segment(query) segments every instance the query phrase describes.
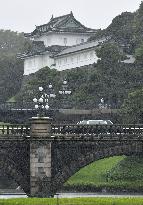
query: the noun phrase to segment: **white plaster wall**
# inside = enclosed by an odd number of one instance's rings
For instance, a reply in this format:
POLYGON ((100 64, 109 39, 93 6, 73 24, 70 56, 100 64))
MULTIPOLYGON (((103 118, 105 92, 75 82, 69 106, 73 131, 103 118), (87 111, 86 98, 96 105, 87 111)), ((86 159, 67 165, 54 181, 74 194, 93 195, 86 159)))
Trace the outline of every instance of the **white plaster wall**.
POLYGON ((98 58, 95 52, 95 48, 91 48, 93 49, 82 51, 80 51, 69 55, 58 57, 55 59, 55 64, 56 64, 55 68, 60 71, 63 70, 79 67, 86 65, 89 65, 97 62, 98 58))
POLYGON ((54 64, 54 59, 50 57, 49 58, 49 53, 45 53, 44 55, 39 55, 27 58, 24 61, 24 75, 29 75, 29 74, 37 72, 37 71, 46 66, 50 66, 49 67, 53 64, 54 64))
POLYGON ((66 46, 70 46, 82 43, 84 39, 84 42, 88 41, 86 40, 92 35, 90 34, 80 34, 76 33, 78 34, 58 33, 47 33, 47 36, 46 34, 41 36, 37 37, 34 38, 35 41, 44 41, 45 46, 48 47, 46 46, 57 45, 66 46))
POLYGON ((27 58, 24 61, 24 75, 29 75, 29 74, 37 72, 37 71, 46 66, 53 68, 55 68, 60 71, 63 70, 79 67, 86 65, 89 65, 97 62, 98 58, 96 55, 95 50, 95 48, 92 48, 87 50, 75 52, 75 53, 57 57, 54 59, 49 56, 49 53, 46 53, 42 55, 39 55, 27 58), (55 66, 51 66, 54 64, 56 64, 55 66))

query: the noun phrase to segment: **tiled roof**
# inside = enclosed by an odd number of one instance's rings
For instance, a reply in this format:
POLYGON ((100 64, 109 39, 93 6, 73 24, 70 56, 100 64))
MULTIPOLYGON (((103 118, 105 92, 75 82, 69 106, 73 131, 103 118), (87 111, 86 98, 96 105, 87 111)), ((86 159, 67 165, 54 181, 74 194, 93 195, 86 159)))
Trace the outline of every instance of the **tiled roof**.
POLYGON ((100 40, 89 42, 87 42, 73 46, 69 47, 70 48, 65 49, 56 55, 55 56, 55 57, 62 56, 67 54, 76 52, 92 48, 93 47, 95 47, 101 44, 103 42, 107 40, 105 39, 98 39, 100 40))
POLYGON ((50 21, 46 24, 40 25, 41 26, 36 26, 36 29, 31 33, 25 33, 25 36, 28 37, 44 33, 51 31, 60 32, 71 32, 88 33, 94 33, 98 30, 88 28, 83 25, 78 21, 74 18, 72 11, 70 14, 65 15, 53 18, 53 15, 50 21))
POLYGON ((19 58, 24 58, 36 55, 41 55, 45 53, 45 52, 49 52, 51 56, 55 55, 60 52, 69 47, 65 46, 54 45, 46 47, 45 48, 43 41, 33 41, 32 45, 31 50, 26 53, 21 54, 20 52, 17 56, 19 58))
POLYGON ((95 41, 82 43, 82 44, 75 45, 70 47, 64 46, 54 45, 47 47, 43 46, 42 42, 38 41, 33 41, 34 45, 31 50, 30 52, 23 54, 19 54, 18 57, 20 58, 24 58, 36 55, 41 55, 45 53, 45 52, 49 52, 51 56, 52 57, 56 57, 54 58, 61 56, 69 54, 80 51, 88 49, 95 47, 96 47, 102 43, 102 42, 107 41, 107 38, 103 38, 95 41))
POLYGON ((69 47, 66 46, 52 45, 53 46, 46 47, 45 51, 49 51, 50 53, 54 55, 62 51, 67 48, 69 47))

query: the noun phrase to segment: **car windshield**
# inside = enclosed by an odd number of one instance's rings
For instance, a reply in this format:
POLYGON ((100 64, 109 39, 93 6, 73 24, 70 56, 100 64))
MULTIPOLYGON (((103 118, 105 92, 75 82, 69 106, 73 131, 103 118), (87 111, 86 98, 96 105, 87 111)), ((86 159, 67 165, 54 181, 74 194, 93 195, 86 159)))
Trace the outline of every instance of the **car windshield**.
POLYGON ((89 120, 83 120, 77 123, 78 124, 83 124, 81 125, 87 124, 87 121, 89 120))
POLYGON ((107 124, 112 125, 114 123, 110 120, 106 120, 107 124))
POLYGON ((87 125, 112 125, 113 123, 109 120, 84 120, 79 122, 76 124, 87 125))
POLYGON ((101 124, 106 124, 108 123, 104 120, 88 120, 87 124, 98 124, 96 125, 101 124))

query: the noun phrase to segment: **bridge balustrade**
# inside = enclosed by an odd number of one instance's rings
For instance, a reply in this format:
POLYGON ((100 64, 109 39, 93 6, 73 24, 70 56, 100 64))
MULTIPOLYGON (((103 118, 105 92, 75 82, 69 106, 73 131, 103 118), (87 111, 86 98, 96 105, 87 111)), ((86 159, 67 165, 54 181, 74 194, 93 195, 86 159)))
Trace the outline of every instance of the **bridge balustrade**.
POLYGON ((5 125, 0 125, 0 134, 3 135, 18 135, 22 136, 25 135, 29 135, 30 131, 30 129, 29 125, 18 125, 20 124, 16 125, 9 125, 3 124, 5 125))
MULTIPOLYGON (((137 136, 138 137, 143 137, 143 125, 131 125, 133 124, 127 125, 88 125, 70 124, 53 124, 52 127, 51 131, 51 135, 58 136, 65 136, 67 137, 72 135, 73 136, 78 136, 93 137, 97 137, 97 136, 101 138, 104 136, 109 137, 116 137, 129 136, 130 138, 133 137, 137 136)), ((19 125, 21 124, 12 125, 2 124, 4 125, 0 125, 0 134, 5 135, 19 135, 21 136, 26 135, 30 135, 30 126, 28 125, 19 125)))
POLYGON ((71 124, 67 125, 63 124, 65 125, 60 124, 62 125, 52 125, 52 135, 64 135, 68 136, 73 135, 94 136, 100 136, 100 137, 104 136, 115 137, 128 136, 132 137, 133 136, 143 136, 143 125, 136 125, 132 124, 128 125, 76 125, 71 124))

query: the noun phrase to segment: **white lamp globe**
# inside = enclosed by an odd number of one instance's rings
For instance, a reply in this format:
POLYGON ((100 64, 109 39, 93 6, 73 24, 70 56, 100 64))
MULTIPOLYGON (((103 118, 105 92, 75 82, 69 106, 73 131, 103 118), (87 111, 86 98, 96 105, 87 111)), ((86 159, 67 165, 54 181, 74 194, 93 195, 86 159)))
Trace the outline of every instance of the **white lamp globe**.
POLYGON ((36 103, 35 108, 36 109, 38 109, 38 105, 36 103))
POLYGON ((41 103, 43 103, 43 98, 40 98, 39 101, 41 103))
POLYGON ((71 94, 71 91, 65 91, 65 94, 71 94))
POLYGON ((43 91, 43 87, 41 87, 43 86, 39 87, 39 91, 43 91))
POLYGON ((52 84, 49 84, 49 88, 52 88, 52 84))
POLYGON ((63 84, 66 85, 67 83, 66 79, 65 81, 64 79, 63 84))
POLYGON ((50 94, 51 99, 52 98, 55 98, 57 96, 54 94, 50 94))
POLYGON ((47 103, 45 106, 46 111, 47 110, 49 109, 49 105, 47 103))
POLYGON ((63 91, 59 91, 59 94, 63 94, 63 91))
POLYGON ((37 102, 37 98, 34 98, 33 101, 34 102, 36 103, 37 102))

